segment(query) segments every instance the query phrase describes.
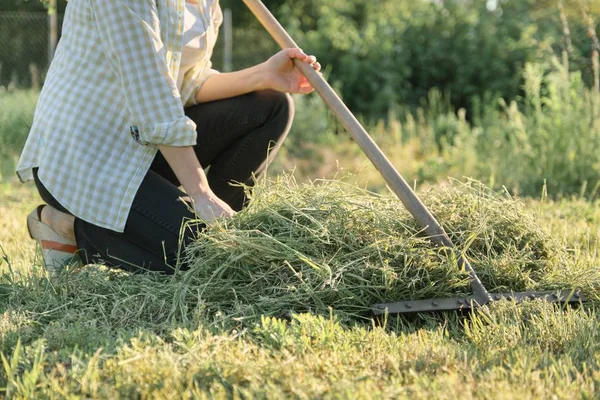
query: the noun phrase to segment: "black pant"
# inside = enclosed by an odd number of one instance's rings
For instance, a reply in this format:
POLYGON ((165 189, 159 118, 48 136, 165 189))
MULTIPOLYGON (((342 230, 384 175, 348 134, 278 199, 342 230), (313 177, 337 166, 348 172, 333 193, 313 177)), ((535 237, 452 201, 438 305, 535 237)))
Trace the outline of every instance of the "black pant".
MULTIPOLYGON (((261 175, 289 132, 294 111, 293 103, 289 95, 273 91, 261 91, 228 99, 200 104, 186 109, 186 114, 197 124, 198 140, 194 150, 202 166, 210 166, 207 176, 211 188, 216 195, 226 202, 235 210, 241 210, 247 202, 243 189, 238 186, 231 186, 230 182, 241 182, 251 186, 253 182, 253 175, 257 177, 261 175)), ((177 265, 182 269, 187 268, 185 261, 179 259, 182 248, 195 239, 195 232, 203 226, 185 223, 196 218, 190 206, 184 201, 185 193, 178 189, 179 182, 161 154, 157 153, 156 158, 136 194, 123 234, 96 226, 80 219, 75 218, 75 236, 84 263, 101 263, 134 272, 149 270, 172 273, 177 265)), ((58 203, 38 179, 37 170, 34 170, 35 183, 41 197, 46 203, 63 212, 70 212, 58 203)))

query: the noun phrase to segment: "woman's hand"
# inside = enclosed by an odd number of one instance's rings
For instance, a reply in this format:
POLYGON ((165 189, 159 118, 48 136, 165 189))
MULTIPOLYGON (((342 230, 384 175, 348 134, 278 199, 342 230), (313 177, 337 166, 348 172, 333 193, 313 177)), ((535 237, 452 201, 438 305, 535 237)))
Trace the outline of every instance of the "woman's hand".
POLYGON ((224 217, 231 217, 236 214, 236 213, 229 205, 219 198, 210 190, 208 193, 197 195, 191 197, 193 202, 194 208, 199 218, 207 222, 211 222, 217 218, 224 217))
POLYGON ((320 71, 321 67, 314 56, 308 56, 302 50, 295 48, 291 48, 282 50, 270 58, 260 66, 265 77, 265 87, 282 92, 307 94, 312 92, 314 89, 298 68, 294 66, 293 59, 298 59, 307 63, 313 66, 315 70, 320 71))
POLYGON ((159 149, 192 201, 194 209, 199 217, 206 222, 210 222, 219 217, 230 217, 236 214, 230 206, 215 195, 210 188, 204 171, 192 147, 175 147, 158 145, 159 149))

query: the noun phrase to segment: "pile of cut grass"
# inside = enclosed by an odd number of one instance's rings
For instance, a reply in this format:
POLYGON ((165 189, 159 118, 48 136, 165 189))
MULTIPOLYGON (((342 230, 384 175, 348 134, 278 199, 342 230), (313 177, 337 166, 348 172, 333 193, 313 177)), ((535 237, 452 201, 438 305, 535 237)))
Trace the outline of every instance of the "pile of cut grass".
MULTIPOLYGON (((186 254, 192 267, 183 274, 174 305, 186 316, 192 308, 206 315, 254 321, 262 315, 279 316, 308 312, 326 315, 333 311, 342 322, 367 317, 371 304, 398 300, 465 295, 470 292, 467 272, 459 270, 455 258, 430 243, 398 200, 394 196, 378 195, 338 181, 322 181, 315 184, 298 185, 288 176, 279 178, 277 182, 263 182, 255 190, 251 206, 231 219, 218 222, 202 233, 186 254)), ((452 184, 450 188, 424 194, 424 201, 442 223, 459 249, 463 249, 489 291, 555 289, 590 284, 585 275, 565 268, 566 251, 537 225, 534 217, 518 200, 496 194, 477 183, 452 184)))

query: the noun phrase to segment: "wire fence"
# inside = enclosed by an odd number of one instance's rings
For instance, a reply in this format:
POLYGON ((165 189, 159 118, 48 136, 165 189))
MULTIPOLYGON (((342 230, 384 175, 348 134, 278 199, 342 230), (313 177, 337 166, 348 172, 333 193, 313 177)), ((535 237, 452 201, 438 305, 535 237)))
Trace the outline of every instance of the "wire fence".
MULTIPOLYGON (((0 87, 9 88, 39 88, 43 83, 49 65, 51 44, 48 14, 41 12, 12 12, 0 11, 0 87)), ((229 26, 231 19, 225 19, 212 58, 214 68, 218 70, 236 70, 257 64, 265 60, 277 50, 277 46, 263 29, 239 29, 229 26), (224 31, 231 28, 231 35, 223 35, 224 31), (227 46, 231 51, 226 51, 227 46)), ((63 15, 58 15, 58 31, 59 37, 63 19, 63 15)))
MULTIPOLYGON (((38 87, 42 84, 44 76, 49 64, 49 40, 48 17, 46 13, 16 12, 0 12, 0 86, 7 87, 11 86, 23 88, 38 87)), ((62 21, 62 16, 59 16, 59 26, 62 21)))

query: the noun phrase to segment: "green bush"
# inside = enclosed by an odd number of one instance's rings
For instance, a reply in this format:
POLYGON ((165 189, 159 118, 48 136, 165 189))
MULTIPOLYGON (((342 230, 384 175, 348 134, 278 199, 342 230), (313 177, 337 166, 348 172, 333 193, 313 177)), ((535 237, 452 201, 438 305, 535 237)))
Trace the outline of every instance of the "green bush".
POLYGON ((524 76, 524 96, 520 102, 512 101, 508 103, 501 99, 478 106, 479 111, 471 122, 466 120, 464 108, 455 113, 437 90, 431 91, 424 107, 413 113, 408 113, 398 121, 388 124, 388 131, 377 133, 377 139, 391 155, 396 165, 411 164, 415 167, 407 172, 421 182, 433 182, 448 176, 467 176, 479 179, 496 188, 505 187, 512 191, 526 195, 539 196, 545 188, 551 196, 582 194, 590 198, 595 197, 600 187, 600 94, 586 87, 579 72, 569 73, 568 66, 555 62, 549 73, 539 64, 527 64, 524 76), (411 160, 395 156, 397 148, 411 148, 411 160))
MULTIPOLYGON (((351 109, 371 119, 383 118, 390 107, 396 104, 418 105, 431 89, 437 88, 448 95, 454 109, 466 108, 470 119, 474 101, 487 93, 510 101, 522 94, 522 70, 525 63, 548 61, 553 54, 566 48, 558 7, 555 0, 439 1, 421 0, 409 1, 387 0, 370 1, 354 0, 297 0, 292 2, 280 0, 265 0, 266 5, 272 10, 304 49, 319 56, 322 63, 332 69, 331 80, 337 84, 351 109), (497 5, 495 9, 487 9, 493 2, 497 5)), ((0 85, 14 84, 25 87, 31 83, 30 63, 37 64, 43 77, 45 52, 23 52, 31 47, 31 24, 16 25, 12 22, 0 27, 0 36, 5 39, 0 48, 1 72, 0 85)), ((238 69, 261 62, 277 49, 273 41, 238 0, 221 0, 222 7, 233 9, 234 31, 233 68, 238 69)), ((578 3, 565 1, 572 45, 571 67, 581 73, 588 86, 592 80, 590 56, 592 42, 587 34, 578 3)), ((43 10, 38 0, 0 0, 0 10, 43 10)), ((600 2, 589 2, 592 16, 600 23, 600 2)), ((215 67, 222 68, 222 47, 219 43, 214 54, 215 67)), ((34 40, 44 49, 47 41, 43 36, 34 40)), ((62 13, 65 0, 57 2, 62 13)))
MULTIPOLYGON (((341 93, 352 110, 374 119, 385 116, 389 108, 397 103, 418 106, 432 88, 437 88, 449 95, 453 109, 466 108, 470 117, 474 99, 490 94, 510 101, 522 94, 522 71, 525 63, 548 61, 565 47, 558 6, 552 1, 516 0, 498 0, 496 9, 490 11, 486 1, 472 1, 452 0, 436 2, 427 0, 406 1, 382 0, 373 2, 337 0, 299 0, 292 2, 273 0, 266 2, 301 47, 318 56, 323 64, 331 68, 331 80, 341 87, 341 93)), ((591 83, 591 64, 589 60, 591 45, 577 4, 565 2, 573 46, 571 67, 582 71, 587 85, 591 83)), ((246 18, 236 20, 236 28, 252 24, 246 18)), ((235 15, 248 15, 229 1, 226 6, 233 6, 235 15)), ((591 12, 599 13, 600 9, 592 8, 591 12)))
POLYGON ((551 194, 583 193, 594 197, 600 184, 600 94, 586 88, 579 73, 569 73, 565 66, 557 64, 552 72, 546 75, 538 65, 528 65, 525 70, 525 93, 524 106, 518 107, 515 101, 507 104, 502 101, 503 110, 499 113, 488 111, 479 123, 481 129, 477 142, 477 151, 490 157, 486 163, 482 158, 479 166, 484 174, 509 187, 516 187, 526 194, 540 194, 544 183, 551 194))

